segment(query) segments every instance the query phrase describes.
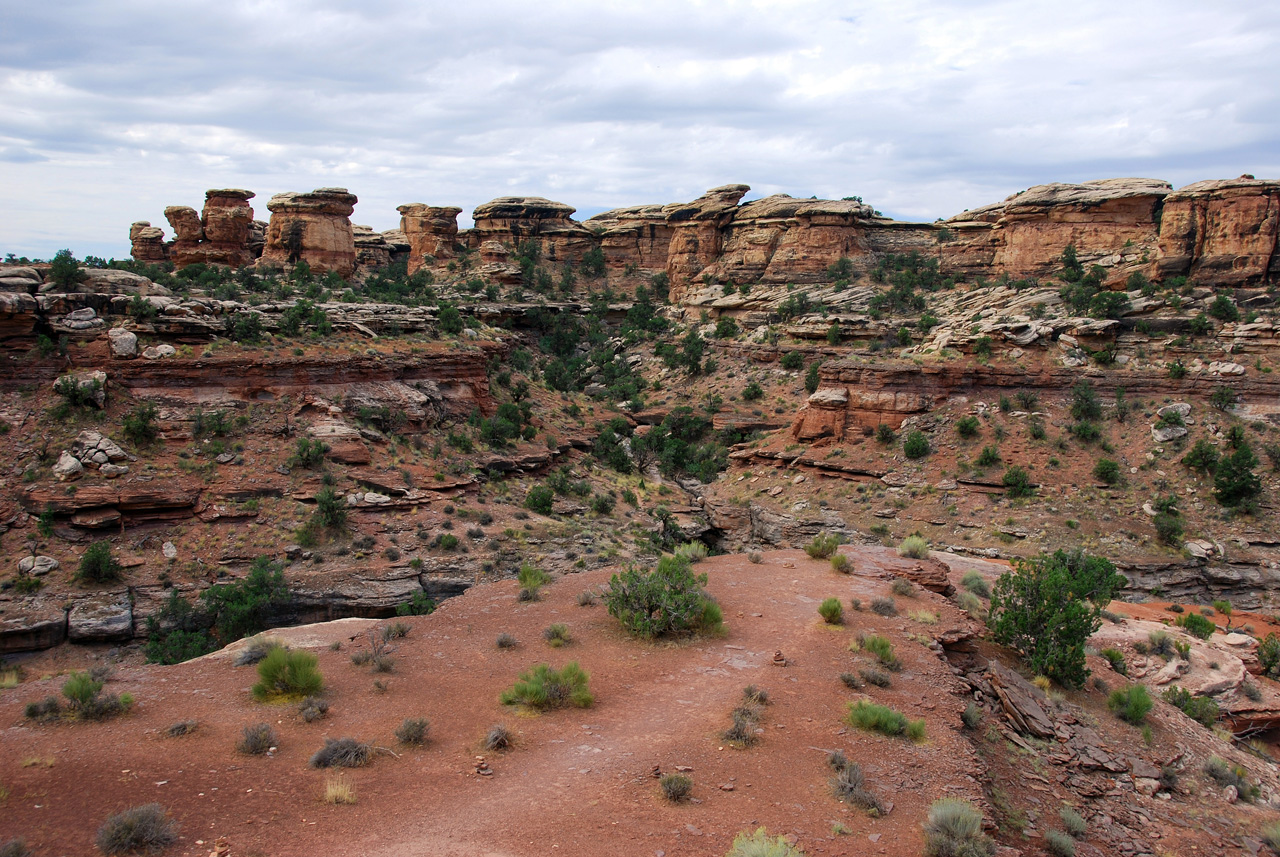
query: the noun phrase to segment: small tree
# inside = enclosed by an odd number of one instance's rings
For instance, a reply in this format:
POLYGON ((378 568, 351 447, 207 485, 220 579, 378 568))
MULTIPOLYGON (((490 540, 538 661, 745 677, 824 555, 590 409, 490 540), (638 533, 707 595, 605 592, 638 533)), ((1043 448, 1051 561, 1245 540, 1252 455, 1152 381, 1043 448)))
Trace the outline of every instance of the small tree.
POLYGON ((932 449, 926 436, 918 430, 911 431, 905 440, 903 449, 906 457, 910 459, 919 459, 928 455, 932 449))
POLYGON ((450 335, 456 335, 462 332, 463 327, 463 323, 461 315, 457 309, 450 305, 444 305, 439 309, 438 316, 438 322, 441 332, 450 335))
POLYGON ((1207 474, 1215 472, 1219 464, 1219 454, 1217 450, 1207 439, 1202 438, 1195 443, 1190 451, 1181 460, 1184 465, 1193 470, 1200 470, 1207 474))
POLYGON ((815 361, 808 368, 805 379, 805 388, 808 393, 813 394, 818 388, 820 383, 819 368, 819 363, 815 361))
POLYGON ((158 410, 154 402, 143 402, 126 414, 123 420, 123 435, 131 442, 139 446, 147 444, 155 440, 158 434, 155 422, 158 415, 158 410))
POLYGON ((1019 466, 1014 465, 1007 468, 1002 477, 1002 483, 1006 490, 1006 495, 1012 499, 1018 499, 1028 497, 1034 494, 1035 489, 1026 470, 1019 466))
POLYGON ((326 529, 335 530, 341 530, 345 528, 347 520, 346 500, 330 486, 325 486, 316 496, 317 507, 314 517, 315 522, 326 529))
POLYGON ((1072 418, 1078 421, 1096 421, 1101 419, 1103 415, 1102 405, 1091 383, 1083 379, 1073 386, 1070 410, 1072 418))
POLYGON ((69 290, 76 288, 81 275, 80 264, 69 249, 64 249, 57 252, 51 261, 49 275, 51 282, 60 289, 69 290))
POLYGON ((1231 508, 1240 507, 1251 508, 1262 489, 1261 481, 1254 471, 1258 461, 1248 442, 1243 442, 1234 452, 1220 461, 1215 476, 1215 496, 1222 505, 1231 508))
POLYGON ((106 541, 99 541, 91 545, 81 557, 76 576, 78 581, 90 583, 105 583, 119 580, 122 576, 122 567, 113 555, 110 544, 106 541))
POLYGON ((1003 574, 996 583, 991 602, 991 625, 996 640, 1020 651, 1032 670, 1069 687, 1081 686, 1089 673, 1085 665, 1085 642, 1100 627, 1102 611, 1126 581, 1107 559, 1091 556, 1078 549, 1069 553, 1061 550, 1026 560, 1016 560, 1013 571, 1003 574))
POLYGON ((706 574, 694 575, 688 560, 673 556, 662 556, 652 571, 647 572, 633 566, 611 577, 608 590, 602 595, 609 614, 618 619, 630 633, 649 638, 673 634, 717 631, 721 623, 720 609, 702 589, 708 579, 706 574))
POLYGON ((1097 462, 1093 471, 1093 475, 1100 481, 1109 486, 1117 484, 1121 478, 1120 466, 1116 461, 1104 458, 1097 462))
POLYGON ((525 499, 525 506, 532 511, 546 515, 551 514, 554 497, 554 492, 550 487, 543 485, 536 485, 529 489, 525 499))

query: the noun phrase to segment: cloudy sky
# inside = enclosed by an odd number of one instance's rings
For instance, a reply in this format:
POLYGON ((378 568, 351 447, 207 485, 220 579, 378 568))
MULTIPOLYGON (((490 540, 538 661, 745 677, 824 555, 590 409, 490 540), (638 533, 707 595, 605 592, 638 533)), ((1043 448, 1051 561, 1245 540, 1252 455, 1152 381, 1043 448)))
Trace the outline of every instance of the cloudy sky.
POLYGON ((257 217, 273 192, 345 185, 360 197, 354 220, 381 230, 399 225, 395 205, 407 202, 460 205, 465 226, 473 206, 499 195, 542 195, 575 205, 580 218, 617 206, 692 199, 710 187, 737 181, 753 186, 752 195, 861 196, 888 216, 927 221, 1000 199, 1036 183, 1147 175, 1180 185, 1206 178, 1280 176, 1280 4, 1255 0, 1071 0, 847 0, 843 2, 619 2, 363 0, 93 0, 5 1, 0 15, 0 251, 42 257, 68 246, 79 255, 128 256, 128 224, 137 219, 163 226, 166 204, 201 206, 207 187, 254 189, 257 217))

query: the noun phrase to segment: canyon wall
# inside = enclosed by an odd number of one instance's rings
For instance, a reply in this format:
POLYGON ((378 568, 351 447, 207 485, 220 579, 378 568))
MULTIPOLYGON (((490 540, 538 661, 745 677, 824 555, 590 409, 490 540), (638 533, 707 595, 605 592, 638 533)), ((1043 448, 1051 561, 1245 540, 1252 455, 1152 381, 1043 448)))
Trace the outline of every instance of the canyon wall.
POLYGON ((202 214, 182 205, 165 209, 176 239, 164 244, 162 232, 143 220, 132 225, 130 234, 135 260, 152 262, 170 259, 180 268, 198 262, 233 265, 253 263, 285 267, 305 260, 315 271, 357 276, 407 256, 410 274, 425 269, 443 273, 458 260, 492 281, 519 282, 520 272, 512 257, 522 241, 538 241, 543 264, 577 266, 590 251, 601 250, 610 279, 627 286, 666 273, 674 301, 682 300, 703 284, 805 284, 831 281, 828 268, 843 257, 850 278, 866 275, 886 253, 916 252, 937 260, 943 271, 967 278, 1049 278, 1058 267, 1063 248, 1072 243, 1085 266, 1102 265, 1113 288, 1137 272, 1156 279, 1183 276, 1200 285, 1232 287, 1271 283, 1280 277, 1280 182, 1243 177, 1233 180, 1199 182, 1175 191, 1167 181, 1133 178, 1041 185, 935 223, 906 223, 883 218, 858 198, 839 200, 797 199, 781 194, 742 203, 750 186, 738 184, 714 188, 692 202, 633 206, 604 212, 579 223, 571 206, 539 197, 501 197, 475 208, 472 229, 458 229, 459 207, 413 203, 400 206, 400 230, 378 233, 349 221, 357 198, 340 187, 275 195, 268 204, 272 221, 263 229, 252 218, 248 190, 210 190, 202 214))

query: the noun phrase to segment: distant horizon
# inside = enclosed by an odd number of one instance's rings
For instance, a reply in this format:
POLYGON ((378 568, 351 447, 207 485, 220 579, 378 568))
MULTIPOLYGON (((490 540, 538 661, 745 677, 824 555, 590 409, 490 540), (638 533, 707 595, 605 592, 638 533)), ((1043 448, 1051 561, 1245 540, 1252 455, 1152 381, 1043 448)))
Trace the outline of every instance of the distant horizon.
POLYGON ((497 195, 541 196, 574 204, 581 219, 614 207, 695 199, 708 188, 744 180, 757 198, 780 192, 799 198, 856 196, 898 221, 928 222, 992 203, 1037 184, 1135 176, 1159 177, 1179 188, 1197 180, 1280 175, 1280 91, 1264 82, 1280 79, 1280 5, 1228 0, 1210 7, 1188 0, 1079 0, 1071 4, 1028 4, 1012 0, 902 0, 894 5, 864 0, 722 0, 603 4, 548 0, 534 8, 507 0, 484 0, 464 7, 395 0, 374 7, 347 0, 282 0, 269 4, 142 0, 126 5, 66 0, 5 10, 7 44, 0 70, 0 252, 44 258, 65 247, 83 255, 126 257, 128 224, 145 219, 171 233, 162 215, 165 205, 201 206, 208 187, 244 187, 257 193, 259 220, 272 193, 345 185, 362 199, 353 220, 383 232, 399 224, 395 206, 408 202, 461 206, 465 214, 497 195))

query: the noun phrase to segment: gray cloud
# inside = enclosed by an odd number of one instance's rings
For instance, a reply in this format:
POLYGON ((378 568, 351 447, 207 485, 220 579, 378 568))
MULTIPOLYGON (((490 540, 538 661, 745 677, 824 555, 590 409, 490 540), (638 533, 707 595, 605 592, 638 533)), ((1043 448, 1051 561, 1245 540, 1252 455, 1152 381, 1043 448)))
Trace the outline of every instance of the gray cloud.
POLYGON ((929 220, 993 201, 1035 183, 1137 174, 1184 182, 1239 174, 1280 175, 1280 98, 1272 84, 1280 67, 1280 7, 1239 1, 1208 5, 1187 0, 1030 4, 1008 0, 870 2, 590 2, 362 3, 333 0, 243 0, 223 3, 65 0, 6 10, 6 51, 0 58, 0 231, 7 251, 45 256, 66 245, 82 254, 127 255, 126 227, 135 218, 162 224, 165 204, 200 204, 206 187, 241 186, 256 190, 260 217, 272 192, 345 184, 361 197, 355 219, 381 229, 396 226, 395 205, 413 200, 472 207, 494 196, 527 192, 562 199, 585 216, 613 206, 693 198, 710 186, 741 180, 763 193, 862 197, 889 215, 929 220))

